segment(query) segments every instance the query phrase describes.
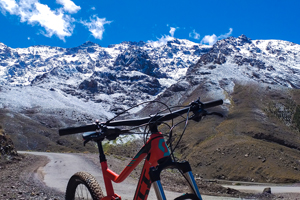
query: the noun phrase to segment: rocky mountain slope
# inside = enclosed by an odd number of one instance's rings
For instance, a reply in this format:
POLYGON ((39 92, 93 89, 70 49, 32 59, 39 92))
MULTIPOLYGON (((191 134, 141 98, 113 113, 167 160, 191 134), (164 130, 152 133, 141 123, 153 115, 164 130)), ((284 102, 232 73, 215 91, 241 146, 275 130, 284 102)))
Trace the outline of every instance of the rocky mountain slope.
MULTIPOLYGON (((75 150, 84 151, 77 141, 79 136, 60 139, 57 135, 57 128, 90 123, 95 119, 106 120, 132 106, 145 101, 157 99, 169 105, 177 105, 186 104, 200 97, 204 101, 215 99, 224 99, 224 105, 216 109, 225 114, 225 118, 208 117, 201 122, 192 124, 184 137, 178 152, 182 159, 188 158, 199 175, 206 178, 219 178, 235 180, 284 182, 300 180, 300 174, 298 169, 300 144, 299 134, 300 120, 300 62, 300 45, 285 41, 273 40, 252 40, 243 35, 237 38, 232 37, 219 41, 214 46, 207 46, 173 38, 166 43, 150 42, 125 42, 107 47, 101 47, 97 44, 88 42, 78 47, 66 49, 57 47, 37 46, 21 49, 13 49, 0 44, 0 109, 0 123, 13 140, 18 149, 53 150, 66 151, 75 150)), ((146 115, 157 112, 161 107, 149 105, 130 110, 138 115, 146 115)), ((91 145, 87 150, 92 151, 91 145)))
MULTIPOLYGON (((169 104, 186 104, 199 96, 205 101, 221 98, 225 100, 225 104, 216 110, 226 115, 223 119, 211 116, 198 123, 192 123, 184 137, 179 152, 183 158, 190 160, 200 177, 246 181, 279 182, 299 182, 300 174, 299 168, 300 160, 300 135, 299 131, 300 109, 300 93, 299 89, 300 71, 298 45, 284 41, 253 41, 243 35, 238 38, 230 38, 217 42, 207 54, 203 55, 195 65, 190 66, 185 76, 158 97, 158 99, 169 104)), ((153 110, 154 108, 149 106, 145 111, 153 110)), ((179 128, 177 135, 181 133, 179 128)))
POLYGON ((112 117, 112 113, 117 113, 131 106, 146 100, 152 100, 185 73, 189 65, 196 62, 201 55, 208 51, 210 47, 185 40, 179 40, 174 38, 166 43, 160 44, 156 42, 148 43, 141 42, 137 43, 131 42, 125 42, 105 48, 93 43, 89 42, 75 48, 64 49, 58 47, 36 46, 23 49, 13 49, 1 44, 0 51, 0 79, 2 95, 1 100, 1 107, 19 111, 23 109, 41 108, 48 113, 58 115, 63 119, 74 119, 78 121, 89 121, 96 118, 105 119, 112 117), (22 95, 22 100, 17 97, 22 95))
MULTIPOLYGON (((50 149, 55 143, 66 144, 66 142, 58 142, 58 137, 54 128, 89 123, 96 119, 105 120, 124 110, 138 103, 153 99, 183 75, 191 63, 195 63, 201 55, 208 51, 210 47, 190 42, 190 41, 171 38, 168 42, 164 43, 153 42, 149 43, 139 42, 125 42, 104 48, 94 43, 88 42, 78 47, 66 49, 57 47, 37 46, 20 49, 13 49, 1 43, 0 50, 0 80, 1 86, 0 107, 3 111, 2 116, 3 126, 16 142, 16 147, 24 149, 50 149), (17 133, 13 127, 19 127, 17 133), (31 140, 32 136, 39 139, 31 140), (35 140, 44 141, 39 143, 35 140)), ((138 111, 141 107, 132 111, 138 111)))

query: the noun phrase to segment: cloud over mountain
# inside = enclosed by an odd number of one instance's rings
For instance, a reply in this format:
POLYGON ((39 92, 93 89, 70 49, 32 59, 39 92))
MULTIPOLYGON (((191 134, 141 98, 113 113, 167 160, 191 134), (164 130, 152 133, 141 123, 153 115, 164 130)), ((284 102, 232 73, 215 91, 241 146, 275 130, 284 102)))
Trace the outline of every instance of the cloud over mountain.
POLYGON ((18 2, 11 0, 0 0, 0 6, 3 14, 7 12, 12 15, 16 15, 16 16, 20 17, 20 21, 23 23, 27 23, 33 26, 39 26, 43 28, 41 31, 42 34, 48 37, 55 35, 61 40, 65 40, 65 37, 71 36, 75 25, 74 26, 75 19, 70 16, 67 12, 73 13, 77 12, 81 7, 76 6, 73 2, 65 0, 57 1, 65 7, 52 10, 47 4, 42 4, 37 0, 22 0, 18 2))
POLYGON ((97 15, 92 15, 94 16, 90 17, 90 22, 86 21, 81 21, 82 24, 87 27, 94 37, 94 38, 102 40, 104 31, 105 31, 104 26, 105 24, 109 24, 112 22, 110 21, 106 21, 106 19, 104 18, 98 18, 97 15))
POLYGON ((221 36, 216 36, 215 34, 211 35, 206 35, 201 41, 201 43, 212 45, 216 43, 219 40, 224 39, 228 37, 232 34, 233 29, 231 28, 230 28, 228 33, 220 35, 221 36))
POLYGON ((18 1, 12 0, 0 0, 0 4, 1 12, 5 15, 9 14, 16 16, 20 18, 20 22, 29 24, 29 25, 41 27, 40 33, 41 33, 47 37, 51 37, 55 35, 61 40, 65 41, 65 37, 69 37, 72 36, 75 26, 75 24, 79 22, 86 26, 95 38, 101 40, 104 30, 104 25, 111 23, 104 18, 99 18, 95 15, 90 17, 89 21, 85 20, 78 20, 70 15, 76 13, 82 8, 70 0, 57 0, 56 3, 62 6, 54 9, 50 9, 49 5, 40 3, 39 0, 22 0, 18 1))

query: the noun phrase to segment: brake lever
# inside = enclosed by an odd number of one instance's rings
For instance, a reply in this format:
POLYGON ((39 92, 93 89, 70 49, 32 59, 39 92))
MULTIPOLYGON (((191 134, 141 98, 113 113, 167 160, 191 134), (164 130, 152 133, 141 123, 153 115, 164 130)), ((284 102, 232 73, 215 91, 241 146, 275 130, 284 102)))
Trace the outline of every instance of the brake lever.
POLYGON ((91 133, 85 133, 82 135, 84 142, 84 147, 89 141, 93 140, 94 141, 98 140, 102 140, 106 137, 100 132, 95 132, 91 133))
POLYGON ((90 140, 91 142, 91 139, 88 139, 84 140, 84 147, 90 140))
POLYGON ((197 122, 200 122, 203 117, 207 115, 207 111, 202 109, 201 109, 196 112, 192 112, 194 113, 192 117, 191 115, 191 119, 197 122))

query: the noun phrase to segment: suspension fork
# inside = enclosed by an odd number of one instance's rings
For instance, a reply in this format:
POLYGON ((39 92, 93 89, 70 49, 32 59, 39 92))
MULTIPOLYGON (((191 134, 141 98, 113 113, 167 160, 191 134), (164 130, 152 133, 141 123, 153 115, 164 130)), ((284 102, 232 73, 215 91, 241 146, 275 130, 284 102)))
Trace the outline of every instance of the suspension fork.
POLYGON ((201 200, 202 200, 201 194, 200 193, 193 175, 191 169, 190 165, 187 161, 179 162, 175 162, 171 160, 170 156, 167 161, 160 165, 155 168, 153 167, 150 168, 150 173, 149 171, 150 178, 158 200, 166 200, 166 196, 165 196, 163 188, 161 184, 160 178, 160 174, 164 169, 171 168, 175 168, 181 171, 188 182, 189 184, 190 191, 194 194, 201 200))

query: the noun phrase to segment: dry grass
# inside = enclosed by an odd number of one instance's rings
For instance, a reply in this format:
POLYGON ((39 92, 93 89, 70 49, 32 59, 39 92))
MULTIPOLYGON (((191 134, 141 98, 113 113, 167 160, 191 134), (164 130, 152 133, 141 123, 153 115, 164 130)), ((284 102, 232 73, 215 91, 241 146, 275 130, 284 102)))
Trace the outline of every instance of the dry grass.
POLYGON ((190 161, 193 166, 194 172, 205 178, 211 178, 235 180, 246 181, 269 182, 300 182, 300 141, 299 133, 293 124, 289 125, 276 113, 270 111, 270 105, 280 104, 289 109, 293 118, 294 124, 297 124, 298 114, 298 110, 294 109, 299 103, 299 93, 294 91, 271 90, 257 85, 236 85, 234 92, 231 95, 232 103, 226 117, 222 119, 210 116, 198 123, 190 123, 180 147, 180 151, 181 157, 190 161))

